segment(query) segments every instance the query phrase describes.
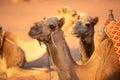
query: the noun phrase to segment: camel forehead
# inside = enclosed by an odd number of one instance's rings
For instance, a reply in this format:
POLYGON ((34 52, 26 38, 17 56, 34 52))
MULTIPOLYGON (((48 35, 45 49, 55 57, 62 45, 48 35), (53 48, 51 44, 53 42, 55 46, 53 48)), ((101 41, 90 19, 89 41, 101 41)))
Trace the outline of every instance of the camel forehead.
POLYGON ((81 20, 83 24, 87 24, 88 22, 88 24, 92 22, 92 17, 87 15, 85 17, 84 15, 81 19, 81 20))
POLYGON ((48 25, 52 25, 57 26, 59 21, 56 17, 49 17, 51 18, 47 18, 44 20, 44 24, 48 25))

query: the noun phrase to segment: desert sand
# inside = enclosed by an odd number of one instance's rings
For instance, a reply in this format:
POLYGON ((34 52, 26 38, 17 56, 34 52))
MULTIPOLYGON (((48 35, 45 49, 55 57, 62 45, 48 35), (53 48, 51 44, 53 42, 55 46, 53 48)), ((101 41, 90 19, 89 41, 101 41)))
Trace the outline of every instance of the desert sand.
MULTIPOLYGON (((107 18, 108 11, 109 9, 113 9, 113 13, 115 17, 116 21, 118 19, 120 19, 120 0, 41 0, 32 2, 26 1, 27 2, 14 3, 6 2, 1 0, 0 3, 0 24, 3 28, 5 30, 13 33, 21 39, 25 41, 30 41, 34 40, 32 39, 28 36, 28 32, 30 28, 34 23, 39 21, 43 19, 42 18, 46 17, 55 16, 57 12, 58 9, 63 6, 68 6, 72 8, 73 9, 84 12, 94 17, 94 16, 98 16, 99 17, 99 21, 95 28, 96 31, 100 30, 100 29, 104 24, 104 23, 107 18)), ((71 31, 69 30, 68 29, 65 33, 69 36, 66 37, 66 40, 68 44, 73 57, 76 61, 79 61, 80 59, 79 48, 79 44, 78 39, 74 38, 69 32, 71 31)), ((26 62, 25 67, 33 67, 42 68, 46 68, 48 64, 47 59, 47 54, 40 59, 35 61, 36 62, 27 63, 26 62)), ((39 75, 26 77, 18 78, 13 77, 8 79, 9 80, 36 80, 38 77, 38 80, 50 80, 49 77, 49 73, 47 73, 47 77, 46 78, 46 74, 39 75)), ((57 75, 55 71, 53 71, 51 72, 52 78, 52 80, 57 80, 57 75)))

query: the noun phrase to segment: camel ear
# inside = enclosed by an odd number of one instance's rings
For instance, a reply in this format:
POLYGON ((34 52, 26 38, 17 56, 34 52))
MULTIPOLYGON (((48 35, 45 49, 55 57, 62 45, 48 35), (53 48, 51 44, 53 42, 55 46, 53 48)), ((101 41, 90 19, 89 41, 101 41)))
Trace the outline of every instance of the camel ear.
POLYGON ((73 17, 77 15, 77 12, 74 10, 72 10, 72 15, 73 17))
POLYGON ((67 13, 67 8, 62 8, 62 12, 64 13, 67 13))
POLYGON ((80 19, 80 15, 78 15, 77 19, 79 20, 80 19))
POLYGON ((99 20, 99 18, 98 17, 94 17, 93 20, 93 24, 96 25, 99 20))
POLYGON ((43 17, 43 20, 47 19, 45 18, 47 17, 43 17))
POLYGON ((59 21, 58 26, 61 28, 63 25, 65 21, 64 17, 63 19, 62 17, 59 21))

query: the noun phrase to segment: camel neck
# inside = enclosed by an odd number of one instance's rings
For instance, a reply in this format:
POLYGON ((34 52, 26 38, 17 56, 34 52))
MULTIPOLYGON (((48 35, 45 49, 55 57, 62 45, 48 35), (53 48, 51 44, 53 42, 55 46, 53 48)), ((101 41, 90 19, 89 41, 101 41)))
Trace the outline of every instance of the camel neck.
POLYGON ((90 35, 88 36, 79 36, 79 42, 80 46, 79 46, 81 50, 82 57, 82 61, 85 62, 89 59, 94 51, 94 39, 93 41, 94 35, 90 35))
POLYGON ((75 68, 76 63, 75 62, 70 54, 70 51, 67 44, 66 44, 65 40, 63 36, 63 32, 60 30, 56 31, 58 32, 52 33, 51 38, 51 40, 48 44, 47 42, 47 47, 50 53, 49 54, 57 68, 57 70, 60 80, 78 80, 78 79, 75 68))
POLYGON ((89 57, 87 56, 87 52, 85 48, 86 48, 81 38, 80 36, 79 41, 80 46, 79 46, 81 51, 82 57, 82 59, 83 63, 87 61, 89 57))

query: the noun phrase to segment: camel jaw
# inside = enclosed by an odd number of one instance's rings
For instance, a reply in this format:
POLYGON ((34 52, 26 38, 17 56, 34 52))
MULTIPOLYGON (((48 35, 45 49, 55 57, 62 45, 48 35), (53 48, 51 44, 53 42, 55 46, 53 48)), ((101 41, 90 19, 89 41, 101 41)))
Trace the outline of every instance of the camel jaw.
POLYGON ((79 37, 79 34, 77 33, 71 33, 73 37, 79 37))
POLYGON ((39 33, 33 34, 29 32, 29 36, 34 39, 37 39, 39 37, 39 33))

